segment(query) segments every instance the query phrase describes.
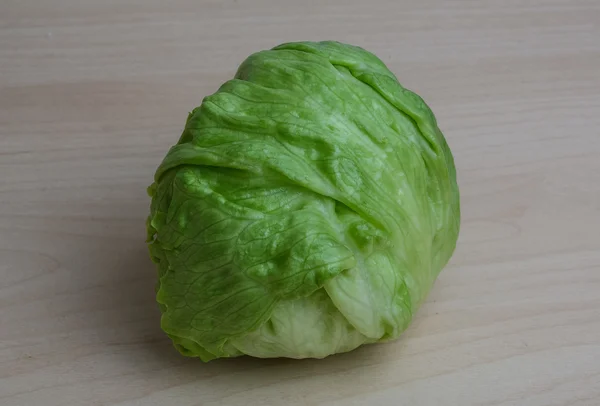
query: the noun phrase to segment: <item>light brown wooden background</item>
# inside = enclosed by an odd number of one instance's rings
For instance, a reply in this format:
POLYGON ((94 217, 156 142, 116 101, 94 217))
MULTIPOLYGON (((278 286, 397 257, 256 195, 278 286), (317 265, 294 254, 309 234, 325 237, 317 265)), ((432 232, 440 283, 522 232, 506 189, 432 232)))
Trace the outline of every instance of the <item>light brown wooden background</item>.
POLYGON ((8 406, 251 405, 580 405, 600 405, 600 3, 596 0, 321 1, 79 0, 0 1, 0 404, 8 406), (406 86, 420 93, 433 108, 455 154, 462 193, 463 225, 458 250, 408 331, 399 341, 317 361, 237 359, 204 363, 179 356, 159 330, 153 289, 155 273, 144 244, 144 222, 149 202, 144 191, 166 149, 178 139, 188 111, 226 80, 249 53, 286 41, 335 39, 360 45, 380 55, 406 86))

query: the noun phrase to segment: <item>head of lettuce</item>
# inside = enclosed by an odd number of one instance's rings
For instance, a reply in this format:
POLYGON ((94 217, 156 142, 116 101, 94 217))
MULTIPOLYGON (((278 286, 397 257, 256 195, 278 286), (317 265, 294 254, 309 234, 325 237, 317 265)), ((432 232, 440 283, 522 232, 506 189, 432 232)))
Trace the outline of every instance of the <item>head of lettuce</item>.
POLYGON ((453 158, 430 110, 419 96, 406 89, 376 56, 360 48, 335 42, 285 44, 250 56, 239 68, 235 76, 190 113, 182 136, 164 158, 149 189, 152 200, 147 226, 149 251, 158 268, 157 300, 162 310, 162 327, 182 354, 208 360, 245 354, 257 357, 319 358, 353 349, 361 345, 397 338, 406 327, 454 250, 459 229, 459 197, 453 158))

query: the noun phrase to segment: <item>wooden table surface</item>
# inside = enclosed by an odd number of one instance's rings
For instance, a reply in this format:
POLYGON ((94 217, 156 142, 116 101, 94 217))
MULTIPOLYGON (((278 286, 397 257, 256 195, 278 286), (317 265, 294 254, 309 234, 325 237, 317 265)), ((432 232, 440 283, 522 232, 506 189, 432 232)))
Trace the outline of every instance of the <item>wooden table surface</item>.
POLYGON ((600 3, 596 0, 400 1, 154 0, 2 0, 0 7, 0 404, 4 406, 255 405, 503 405, 600 405, 600 3), (463 224, 457 251, 408 331, 397 342, 371 346, 323 360, 261 360, 245 358, 204 363, 178 355, 159 328, 159 315, 154 300, 155 269, 148 258, 144 237, 149 201, 145 189, 167 148, 178 139, 188 112, 232 75, 245 56, 285 41, 334 39, 360 45, 378 54, 405 85, 422 95, 433 109, 455 155, 462 195, 463 224))

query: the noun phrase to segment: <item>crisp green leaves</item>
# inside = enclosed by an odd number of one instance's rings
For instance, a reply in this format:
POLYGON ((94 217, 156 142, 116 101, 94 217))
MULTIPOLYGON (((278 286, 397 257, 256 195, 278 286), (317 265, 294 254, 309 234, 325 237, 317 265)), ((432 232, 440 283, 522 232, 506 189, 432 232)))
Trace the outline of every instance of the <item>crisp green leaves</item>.
POLYGON ((361 344, 394 338, 403 331, 454 249, 459 227, 458 193, 452 156, 429 108, 417 95, 403 88, 379 59, 359 48, 332 42, 287 44, 252 55, 240 67, 234 80, 229 81, 191 113, 179 142, 171 149, 157 171, 154 184, 148 189, 153 201, 147 227, 150 252, 159 269, 158 301, 163 312, 162 326, 183 354, 208 359, 246 354, 264 357, 319 357, 352 349, 361 344))

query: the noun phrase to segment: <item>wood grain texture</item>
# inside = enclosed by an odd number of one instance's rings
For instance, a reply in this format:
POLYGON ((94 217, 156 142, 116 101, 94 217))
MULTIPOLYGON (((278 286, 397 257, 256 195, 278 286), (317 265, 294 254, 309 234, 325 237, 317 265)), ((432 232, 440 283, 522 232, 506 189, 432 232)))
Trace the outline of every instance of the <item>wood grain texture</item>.
POLYGON ((403 1, 151 0, 1 0, 0 5, 0 404, 7 406, 262 405, 424 405, 534 406, 600 405, 600 4, 597 0, 403 1), (360 45, 379 55, 406 86, 420 93, 433 109, 455 155, 462 194, 463 225, 457 252, 408 331, 400 340, 317 361, 236 359, 203 363, 178 356, 159 329, 154 296, 155 271, 146 254, 144 222, 149 202, 144 191, 166 149, 178 139, 188 111, 229 78, 247 54, 285 41, 335 39, 360 45))

